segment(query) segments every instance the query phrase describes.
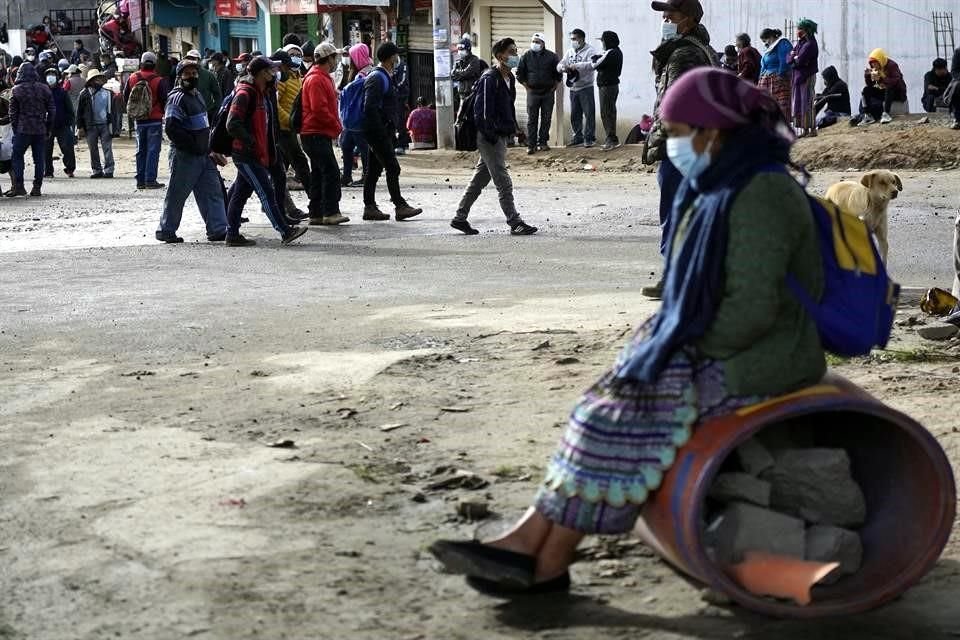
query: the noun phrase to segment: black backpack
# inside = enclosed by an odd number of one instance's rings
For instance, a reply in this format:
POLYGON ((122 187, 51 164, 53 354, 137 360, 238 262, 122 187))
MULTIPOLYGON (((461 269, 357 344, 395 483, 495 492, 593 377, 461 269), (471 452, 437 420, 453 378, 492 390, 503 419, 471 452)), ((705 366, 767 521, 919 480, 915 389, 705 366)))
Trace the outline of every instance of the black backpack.
POLYGON ((455 149, 459 151, 474 151, 478 150, 477 141, 478 131, 474 118, 474 108, 480 83, 483 77, 492 71, 488 69, 474 84, 470 94, 461 103, 455 124, 455 149))
POLYGON ((210 133, 210 151, 227 156, 232 155, 232 146, 233 140, 227 131, 226 126, 231 104, 235 96, 235 91, 231 91, 223 100, 217 112, 215 123, 210 133))

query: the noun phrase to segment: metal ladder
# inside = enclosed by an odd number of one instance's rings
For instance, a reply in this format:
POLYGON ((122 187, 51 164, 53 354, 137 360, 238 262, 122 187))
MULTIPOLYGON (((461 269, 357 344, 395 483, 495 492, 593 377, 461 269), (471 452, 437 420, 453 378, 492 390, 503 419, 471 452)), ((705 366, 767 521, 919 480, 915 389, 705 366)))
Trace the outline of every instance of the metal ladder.
POLYGON ((955 41, 953 12, 933 12, 933 26, 937 56, 947 60, 948 62, 952 60, 954 52, 956 48, 955 41))

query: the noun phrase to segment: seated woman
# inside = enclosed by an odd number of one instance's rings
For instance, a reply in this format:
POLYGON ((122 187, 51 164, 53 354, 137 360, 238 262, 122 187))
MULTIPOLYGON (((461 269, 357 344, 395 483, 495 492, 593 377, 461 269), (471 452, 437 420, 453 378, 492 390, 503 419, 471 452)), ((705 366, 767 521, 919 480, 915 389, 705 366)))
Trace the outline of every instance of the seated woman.
POLYGON ((415 150, 436 148, 436 136, 437 126, 436 113, 433 108, 427 106, 425 98, 419 96, 416 101, 417 108, 410 113, 405 126, 409 132, 415 150))
POLYGON ((825 373, 825 359, 816 326, 788 289, 785 276, 792 273, 818 299, 823 289, 823 271, 815 224, 804 189, 786 172, 793 137, 776 102, 767 93, 723 70, 702 68, 688 72, 667 92, 661 107, 669 158, 685 176, 669 222, 664 295, 660 312, 641 327, 610 370, 583 397, 576 407, 533 505, 506 535, 488 541, 437 541, 429 548, 449 572, 466 575, 468 584, 482 592, 501 597, 567 590, 575 549, 585 535, 625 533, 632 529, 642 508, 698 425, 712 418, 817 383, 825 373))
POLYGON ((899 66, 894 60, 890 59, 882 49, 875 49, 868 59, 868 68, 864 71, 865 86, 863 90, 860 111, 862 117, 858 126, 867 126, 875 123, 878 119, 882 125, 892 122, 891 109, 893 102, 903 102, 907 100, 907 86, 899 66))

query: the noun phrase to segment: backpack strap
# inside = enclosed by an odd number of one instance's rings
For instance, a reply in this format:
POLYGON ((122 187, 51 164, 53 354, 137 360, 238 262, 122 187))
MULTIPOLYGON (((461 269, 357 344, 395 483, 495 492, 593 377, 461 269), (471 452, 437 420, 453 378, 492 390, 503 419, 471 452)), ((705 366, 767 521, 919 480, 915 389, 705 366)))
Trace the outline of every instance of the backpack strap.
POLYGON ((385 84, 383 88, 384 93, 389 91, 392 80, 389 75, 383 67, 375 67, 375 71, 380 71, 385 84))

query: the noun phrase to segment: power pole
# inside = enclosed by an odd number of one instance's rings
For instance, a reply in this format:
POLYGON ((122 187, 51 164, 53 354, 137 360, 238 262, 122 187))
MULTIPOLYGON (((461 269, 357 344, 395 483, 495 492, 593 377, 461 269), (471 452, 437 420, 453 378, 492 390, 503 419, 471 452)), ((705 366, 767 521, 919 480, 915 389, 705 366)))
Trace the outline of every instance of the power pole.
POLYGON ((442 149, 450 149, 454 147, 454 104, 453 83, 451 79, 451 65, 452 61, 450 29, 449 0, 433 0, 433 29, 436 107, 437 117, 437 148, 442 149))

